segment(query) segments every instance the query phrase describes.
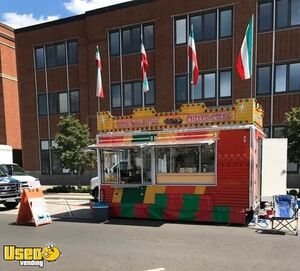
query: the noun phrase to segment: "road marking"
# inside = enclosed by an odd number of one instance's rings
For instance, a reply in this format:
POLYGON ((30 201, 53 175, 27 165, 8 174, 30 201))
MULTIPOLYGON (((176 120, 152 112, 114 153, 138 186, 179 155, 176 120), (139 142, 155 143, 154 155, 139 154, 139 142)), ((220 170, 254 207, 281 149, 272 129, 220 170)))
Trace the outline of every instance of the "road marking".
POLYGON ((167 269, 163 268, 155 268, 157 269, 144 270, 147 271, 164 271, 167 269))

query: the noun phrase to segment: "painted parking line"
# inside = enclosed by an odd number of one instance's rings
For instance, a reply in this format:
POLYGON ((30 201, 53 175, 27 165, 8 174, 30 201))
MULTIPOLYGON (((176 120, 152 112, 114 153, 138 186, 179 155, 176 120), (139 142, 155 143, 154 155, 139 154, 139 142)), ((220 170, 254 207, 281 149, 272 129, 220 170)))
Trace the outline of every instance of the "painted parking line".
POLYGON ((144 270, 145 271, 164 271, 167 269, 163 268, 158 268, 154 269, 144 270))

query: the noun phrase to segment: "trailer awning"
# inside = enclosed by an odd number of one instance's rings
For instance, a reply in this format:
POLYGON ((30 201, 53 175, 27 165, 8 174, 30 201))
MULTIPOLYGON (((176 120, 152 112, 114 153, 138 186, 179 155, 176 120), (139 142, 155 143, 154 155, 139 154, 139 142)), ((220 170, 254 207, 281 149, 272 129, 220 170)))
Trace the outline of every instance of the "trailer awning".
POLYGON ((172 133, 145 134, 132 135, 128 136, 104 136, 98 139, 100 143, 89 146, 89 148, 104 149, 116 149, 140 147, 155 146, 165 146, 188 145, 211 144, 215 142, 218 138, 218 133, 214 132, 210 133, 206 132, 207 133, 184 132, 176 133, 172 133))

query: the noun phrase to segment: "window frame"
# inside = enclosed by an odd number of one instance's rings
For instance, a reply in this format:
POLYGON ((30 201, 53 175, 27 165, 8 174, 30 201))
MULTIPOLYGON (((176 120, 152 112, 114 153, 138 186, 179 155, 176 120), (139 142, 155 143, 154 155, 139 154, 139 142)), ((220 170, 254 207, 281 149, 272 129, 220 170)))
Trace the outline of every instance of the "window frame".
POLYGON ((182 16, 174 18, 174 35, 175 33, 174 38, 174 42, 175 46, 177 46, 186 45, 188 42, 188 31, 187 16, 182 16), (183 19, 185 20, 185 42, 177 43, 177 26, 176 22, 180 20, 184 20, 183 19))
POLYGON ((219 27, 219 39, 224 39, 229 38, 233 36, 233 9, 234 8, 231 7, 227 8, 219 9, 219 26, 216 27, 219 27), (230 31, 231 33, 230 35, 222 36, 221 35, 221 13, 227 11, 231 10, 229 11, 231 11, 231 27, 230 31))
POLYGON ((188 79, 188 75, 186 74, 177 74, 179 75, 175 75, 175 83, 174 81, 175 85, 174 83, 175 89, 175 102, 178 103, 186 103, 188 100, 188 83, 189 85, 188 79), (177 100, 176 93, 177 93, 176 90, 177 90, 176 85, 177 87, 176 83, 176 79, 181 77, 185 77, 186 87, 186 94, 185 92, 186 97, 185 100, 177 100))
POLYGON ((273 23, 274 19, 273 16, 274 16, 273 12, 274 8, 273 5, 273 1, 267 0, 263 1, 259 1, 258 4, 258 21, 257 23, 258 33, 262 33, 272 31, 273 27, 273 23), (271 24, 270 28, 261 30, 260 27, 260 17, 261 19, 260 10, 260 5, 265 4, 267 3, 270 3, 271 5, 271 24))
POLYGON ((110 89, 111 104, 111 108, 114 109, 118 109, 122 108, 122 97, 121 93, 122 91, 121 87, 121 83, 112 83, 110 89), (119 95, 118 95, 120 103, 120 106, 113 106, 114 102, 113 104, 113 96, 112 94, 113 86, 119 86, 119 95))

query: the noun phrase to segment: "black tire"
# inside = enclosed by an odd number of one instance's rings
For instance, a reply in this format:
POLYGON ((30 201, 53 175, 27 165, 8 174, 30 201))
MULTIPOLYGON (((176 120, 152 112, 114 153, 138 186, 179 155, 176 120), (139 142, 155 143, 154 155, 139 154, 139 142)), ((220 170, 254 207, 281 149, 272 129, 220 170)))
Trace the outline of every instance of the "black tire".
POLYGON ((95 200, 98 200, 98 187, 95 187, 93 190, 92 195, 95 200))
POLYGON ((14 209, 18 206, 19 202, 19 201, 15 202, 8 202, 4 203, 5 207, 8 209, 14 209))

